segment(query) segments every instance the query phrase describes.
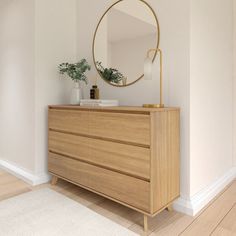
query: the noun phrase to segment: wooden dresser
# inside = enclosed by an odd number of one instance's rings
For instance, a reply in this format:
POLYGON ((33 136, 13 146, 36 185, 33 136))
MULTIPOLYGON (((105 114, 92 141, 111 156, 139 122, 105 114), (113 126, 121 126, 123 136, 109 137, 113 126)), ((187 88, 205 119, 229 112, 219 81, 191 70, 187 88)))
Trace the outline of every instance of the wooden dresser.
POLYGON ((147 230, 147 216, 153 216, 166 208, 170 207, 173 201, 179 197, 179 120, 180 112, 178 108, 165 108, 161 109, 136 107, 125 107, 93 108, 74 106, 49 106, 48 119, 49 133, 48 144, 49 150, 48 167, 50 173, 54 176, 52 181, 55 185, 57 178, 61 178, 136 210, 144 214, 144 222, 145 230, 147 230))

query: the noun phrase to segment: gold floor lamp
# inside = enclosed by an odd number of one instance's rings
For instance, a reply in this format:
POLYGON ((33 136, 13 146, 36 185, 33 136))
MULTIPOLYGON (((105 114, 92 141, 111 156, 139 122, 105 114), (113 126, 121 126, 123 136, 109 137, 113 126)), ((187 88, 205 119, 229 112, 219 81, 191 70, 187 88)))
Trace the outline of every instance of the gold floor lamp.
POLYGON ((151 53, 155 52, 159 53, 160 57, 160 104, 144 104, 143 107, 148 108, 164 108, 163 97, 163 63, 162 50, 158 48, 154 49, 152 49, 148 50, 146 60, 145 58, 144 67, 144 78, 148 80, 151 80, 152 78, 152 71, 153 61, 151 57, 150 58, 151 53))

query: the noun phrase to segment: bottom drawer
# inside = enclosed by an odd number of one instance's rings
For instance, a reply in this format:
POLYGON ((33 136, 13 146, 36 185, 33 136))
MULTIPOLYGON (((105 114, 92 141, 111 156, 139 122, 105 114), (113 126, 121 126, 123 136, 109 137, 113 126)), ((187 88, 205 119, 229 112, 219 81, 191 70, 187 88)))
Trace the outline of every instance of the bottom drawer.
POLYGON ((49 171, 55 174, 96 191, 103 194, 120 201, 133 207, 149 212, 150 208, 150 183, 142 180, 138 179, 105 169, 75 160, 64 157, 53 153, 49 153, 49 171))

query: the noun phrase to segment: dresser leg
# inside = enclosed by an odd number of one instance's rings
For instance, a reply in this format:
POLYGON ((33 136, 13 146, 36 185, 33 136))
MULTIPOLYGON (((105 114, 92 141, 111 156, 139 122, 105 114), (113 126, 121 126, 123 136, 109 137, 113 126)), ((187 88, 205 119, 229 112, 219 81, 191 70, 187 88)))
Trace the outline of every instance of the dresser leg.
POLYGON ((144 215, 144 232, 146 236, 148 232, 148 216, 146 215, 144 215))
POLYGON ((173 212, 173 205, 172 204, 168 206, 167 209, 169 212, 173 212))
POLYGON ((58 177, 54 176, 52 176, 51 185, 56 185, 58 180, 58 177))

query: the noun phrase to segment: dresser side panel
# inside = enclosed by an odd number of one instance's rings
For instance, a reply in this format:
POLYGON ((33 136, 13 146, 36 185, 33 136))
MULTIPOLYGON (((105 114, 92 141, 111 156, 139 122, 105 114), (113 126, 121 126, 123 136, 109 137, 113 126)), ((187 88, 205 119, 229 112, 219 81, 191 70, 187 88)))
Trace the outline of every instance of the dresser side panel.
POLYGON ((178 110, 175 111, 157 112, 151 114, 152 133, 151 138, 151 194, 151 203, 152 213, 154 214, 170 204, 179 196, 180 192, 180 114, 178 110))

